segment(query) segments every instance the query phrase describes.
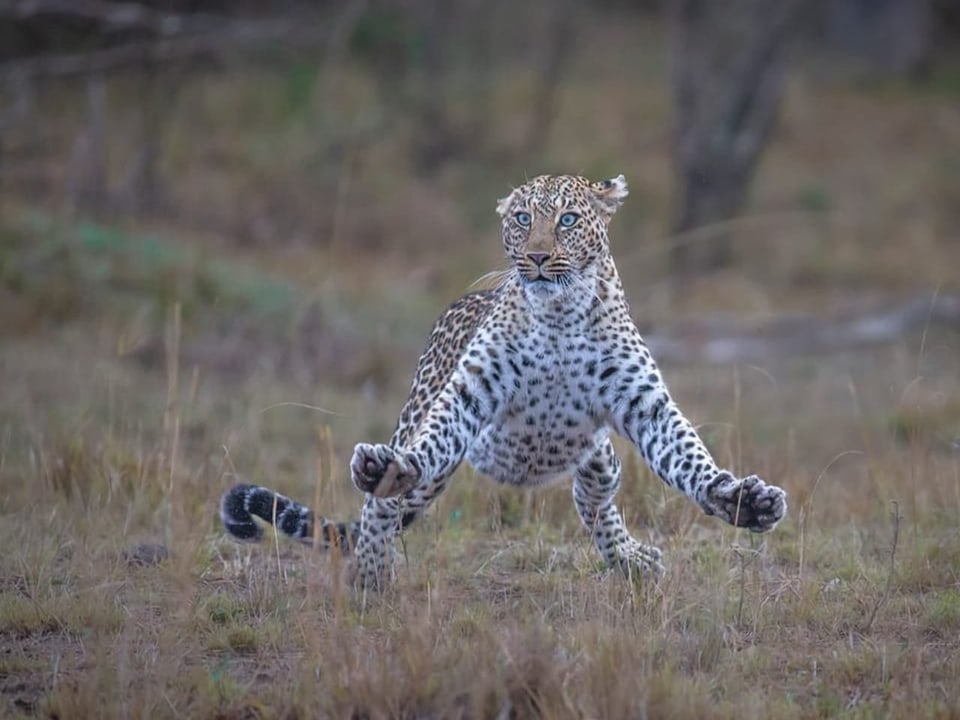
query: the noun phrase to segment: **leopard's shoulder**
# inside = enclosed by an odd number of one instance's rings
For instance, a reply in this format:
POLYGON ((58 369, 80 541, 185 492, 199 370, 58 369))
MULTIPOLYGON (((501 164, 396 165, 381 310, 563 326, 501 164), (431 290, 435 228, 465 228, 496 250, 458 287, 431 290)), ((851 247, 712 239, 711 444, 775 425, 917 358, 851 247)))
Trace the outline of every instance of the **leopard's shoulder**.
POLYGON ((451 375, 464 350, 477 331, 484 318, 491 312, 501 298, 503 288, 491 288, 467 293, 452 303, 436 320, 430 333, 427 345, 419 359, 408 397, 400 413, 390 444, 395 447, 403 446, 412 436, 432 403, 451 375))

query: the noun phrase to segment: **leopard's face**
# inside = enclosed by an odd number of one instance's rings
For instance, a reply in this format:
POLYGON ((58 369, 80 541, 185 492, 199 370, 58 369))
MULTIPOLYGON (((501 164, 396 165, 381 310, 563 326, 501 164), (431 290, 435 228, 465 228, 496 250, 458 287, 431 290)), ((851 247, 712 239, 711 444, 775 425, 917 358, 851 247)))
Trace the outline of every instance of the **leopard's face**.
POLYGON ((531 180, 500 201, 498 211, 502 218, 502 236, 506 253, 526 291, 541 296, 562 294, 569 288, 589 291, 588 280, 595 276, 599 264, 609 253, 607 226, 628 192, 623 176, 595 183, 578 176, 555 176, 543 175, 531 180))

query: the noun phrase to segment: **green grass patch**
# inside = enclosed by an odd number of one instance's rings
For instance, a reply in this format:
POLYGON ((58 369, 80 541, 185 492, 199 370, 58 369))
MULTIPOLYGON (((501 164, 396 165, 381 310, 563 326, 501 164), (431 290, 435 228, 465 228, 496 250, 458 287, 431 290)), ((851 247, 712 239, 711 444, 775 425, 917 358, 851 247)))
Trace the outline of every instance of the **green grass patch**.
POLYGON ((122 610, 103 597, 76 597, 64 595, 38 600, 5 594, 0 596, 0 633, 10 633, 19 637, 51 633, 68 633, 76 635, 84 635, 115 632, 125 625, 122 610))

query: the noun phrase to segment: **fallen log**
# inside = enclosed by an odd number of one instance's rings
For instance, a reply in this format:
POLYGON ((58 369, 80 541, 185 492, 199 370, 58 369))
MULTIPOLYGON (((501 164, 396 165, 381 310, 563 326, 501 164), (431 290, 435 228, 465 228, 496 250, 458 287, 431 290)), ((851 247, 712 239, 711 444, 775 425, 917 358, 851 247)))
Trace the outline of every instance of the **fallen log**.
POLYGON ((758 362, 795 355, 822 354, 873 345, 894 343, 933 324, 946 325, 960 332, 960 296, 937 295, 914 298, 903 303, 875 311, 832 318, 803 315, 795 315, 775 317, 751 326, 748 322, 738 324, 725 317, 700 318, 693 327, 679 325, 671 329, 647 333, 644 338, 656 357, 673 362, 701 362, 715 364, 758 362))

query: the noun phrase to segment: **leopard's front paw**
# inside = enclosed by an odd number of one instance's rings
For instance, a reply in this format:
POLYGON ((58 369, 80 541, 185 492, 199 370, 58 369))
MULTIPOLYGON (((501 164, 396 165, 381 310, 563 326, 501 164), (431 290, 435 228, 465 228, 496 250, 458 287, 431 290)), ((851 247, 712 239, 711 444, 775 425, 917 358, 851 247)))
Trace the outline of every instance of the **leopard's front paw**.
POLYGON ((700 505, 708 515, 715 515, 733 525, 746 528, 754 532, 765 532, 774 528, 785 515, 787 507, 785 491, 776 486, 768 485, 754 474, 738 480, 728 472, 721 472, 703 489, 700 505))
POLYGON ((410 455, 403 456, 387 445, 360 443, 355 448, 351 463, 351 476, 356 487, 363 492, 382 498, 402 495, 409 491, 420 481, 420 471, 410 455))
POLYGON ((655 581, 661 578, 667 571, 662 561, 663 555, 659 548, 643 544, 630 537, 627 542, 620 545, 616 550, 617 560, 615 564, 629 577, 637 577, 647 580, 655 581))

